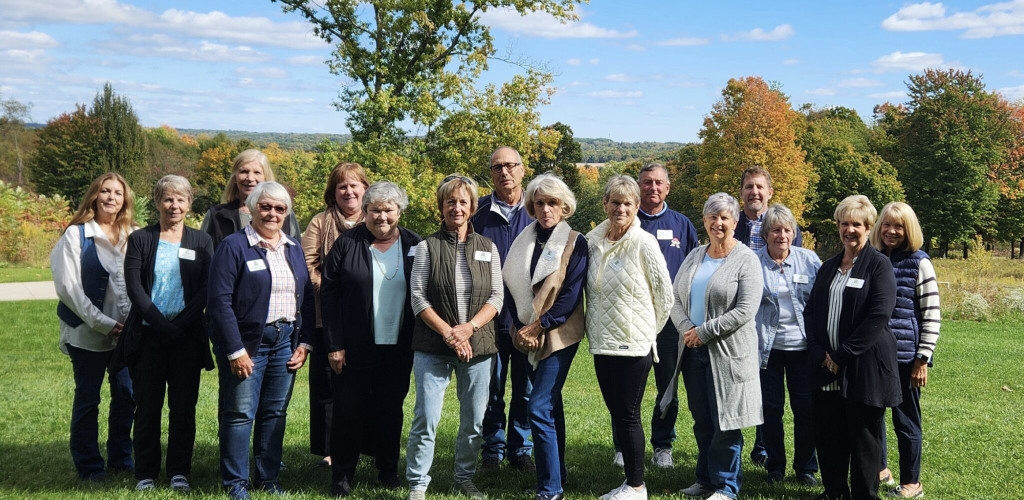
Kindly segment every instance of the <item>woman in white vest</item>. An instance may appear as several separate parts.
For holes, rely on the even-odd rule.
[[[527,354],[530,365],[529,376],[533,388],[528,407],[528,412],[533,436],[538,482],[536,500],[559,500],[564,498],[562,485],[565,480],[565,428],[562,390],[572,362],[584,333],[584,321],[582,301],[587,269],[588,251],[586,240],[581,233],[571,230],[566,220],[575,212],[576,204],[575,196],[561,179],[551,174],[543,174],[530,181],[525,194],[525,206],[529,215],[536,220],[524,229],[511,245],[502,273],[504,283],[514,301],[509,305],[516,331],[513,342],[517,349]]]
[[[591,351],[595,358],[595,372],[623,452],[625,482],[600,498],[608,500],[647,499],[647,490],[644,483],[644,462],[645,438],[642,426],[640,407],[649,373],[654,363],[659,361],[655,347],[656,338],[668,319],[672,301],[672,282],[657,241],[654,236],[643,230],[636,216],[640,198],[639,186],[633,178],[619,174],[609,180],[605,188],[603,203],[608,218],[587,234],[590,257],[586,284],[587,304],[585,320]]]

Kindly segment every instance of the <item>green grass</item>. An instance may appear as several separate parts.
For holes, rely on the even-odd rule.
[[[1024,386],[1019,323],[995,323],[947,322],[924,396],[925,442],[922,478],[929,498],[1024,498],[1024,483],[1013,479],[1024,458]],[[135,480],[127,474],[114,475],[109,483],[93,489],[77,481],[68,450],[68,426],[73,390],[70,362],[57,349],[57,325],[52,301],[0,303],[2,359],[0,391],[0,498],[175,498],[162,477],[157,491],[141,495],[133,491]],[[593,372],[592,357],[582,348],[575,360],[565,392],[568,434],[568,492],[571,498],[594,497],[622,483],[622,471],[610,464],[612,452],[608,417]],[[289,467],[280,477],[293,498],[319,498],[327,493],[329,472],[314,466],[318,458],[308,455],[308,394],[305,368],[296,381],[285,442],[285,460]],[[215,372],[204,372],[197,415],[199,425],[193,471],[194,498],[224,498],[218,486],[218,468]],[[696,450],[690,427],[692,423],[684,402],[677,425],[676,468],[669,471],[648,469],[646,478],[652,498],[683,498],[675,491],[692,483]],[[429,498],[459,498],[451,493],[453,443],[457,425],[457,403],[450,388],[439,434]],[[766,485],[764,471],[751,466],[744,451],[742,499],[809,498],[819,491],[787,482],[777,486]],[[478,485],[492,498],[533,499],[534,476],[505,470],[478,476]],[[356,478],[355,498],[403,499],[405,490],[392,492],[371,488],[376,475],[369,461],[362,462]],[[653,376],[644,402],[644,417],[649,418],[654,402]],[[896,464],[895,439],[890,437],[890,462]],[[411,418],[412,393],[407,400],[406,432]],[[752,442],[753,429],[744,431],[747,445]],[[106,394],[100,415],[106,413]]]
[[[52,280],[52,274],[50,268],[26,267],[4,267],[0,266],[0,283],[14,283],[40,281],[48,281]]]

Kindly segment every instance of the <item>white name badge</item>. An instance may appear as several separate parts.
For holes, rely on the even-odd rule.
[[[196,257],[196,252],[192,249],[183,248],[179,248],[178,257],[183,260],[187,260],[194,261]]]
[[[809,283],[809,278],[807,275],[799,274],[794,274],[794,283],[803,284],[805,284]]]
[[[612,259],[609,263],[609,266],[615,271],[620,271],[623,267],[623,262],[618,258],[614,258],[616,259]]]
[[[415,246],[411,246],[407,254],[408,257],[415,257],[417,248],[417,246],[413,245]]]
[[[655,237],[659,240],[669,240],[673,239],[673,234],[672,230],[668,229],[658,229]]]
[[[556,257],[556,254],[554,250],[550,249],[545,249],[542,254],[542,258],[547,261],[554,261]]]
[[[474,256],[474,260],[481,261],[490,261],[492,257],[491,252],[487,251],[475,251]]]
[[[847,287],[852,288],[858,289],[862,288],[865,282],[863,279],[851,278],[847,282]]]
[[[268,269],[267,268],[266,263],[261,259],[251,260],[246,262],[247,267],[250,272],[254,272]]]

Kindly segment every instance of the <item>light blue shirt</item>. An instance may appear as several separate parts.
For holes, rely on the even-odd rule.
[[[695,326],[701,326],[705,321],[706,312],[705,308],[707,284],[716,270],[724,263],[725,258],[714,259],[706,255],[705,256],[693,278],[690,291],[690,301],[689,314],[691,323]]]
[[[159,240],[154,267],[154,281],[151,293],[151,300],[160,312],[168,319],[172,319],[184,309],[183,285],[181,279],[179,255],[180,243],[171,243]]]
[[[402,250],[401,237],[387,251],[381,252],[370,245],[373,282],[373,298],[374,337],[376,345],[395,345],[398,341],[400,327],[402,323],[407,291]]]
[[[786,345],[793,347],[800,345],[806,348],[806,332],[803,313],[810,296],[821,261],[815,252],[791,245],[789,254],[780,266],[771,257],[766,246],[755,252],[760,260],[762,267],[764,286],[761,303],[755,319],[758,334],[759,350],[762,369],[766,367],[771,350]],[[784,298],[780,296],[780,279],[784,279],[792,307],[792,314],[796,324],[782,325]],[[785,338],[782,345],[778,345],[776,338],[781,332]],[[804,341],[800,343],[794,342],[798,334]],[[797,331],[791,331],[789,327],[797,327]]]

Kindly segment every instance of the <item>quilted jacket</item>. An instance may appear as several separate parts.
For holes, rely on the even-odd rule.
[[[592,354],[641,357],[654,350],[654,361],[658,362],[657,351],[653,348],[658,334],[668,320],[673,299],[672,284],[665,261],[655,237],[642,229],[639,219],[635,219],[621,240],[611,242],[605,237],[611,224],[607,219],[586,235],[590,254],[586,287],[585,326]]]

